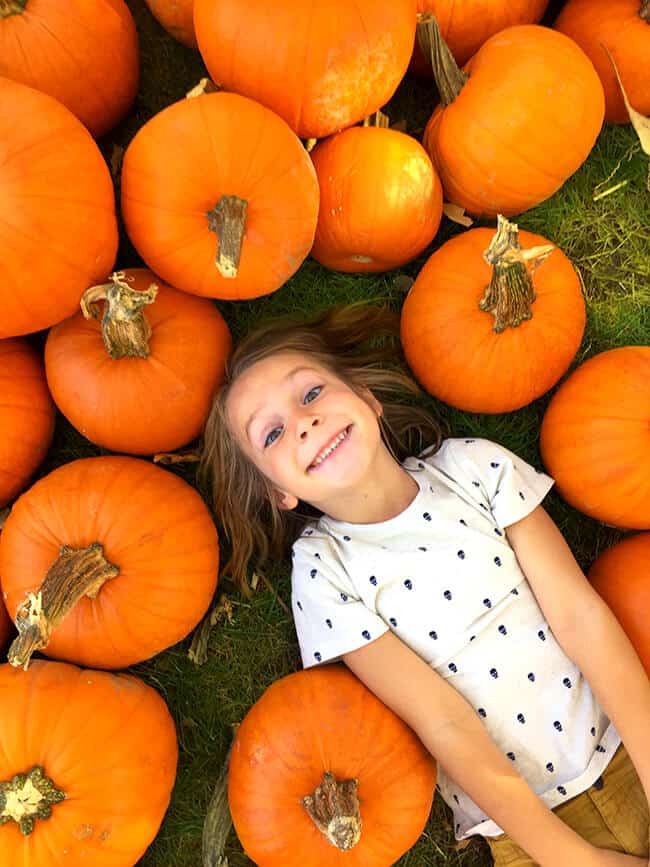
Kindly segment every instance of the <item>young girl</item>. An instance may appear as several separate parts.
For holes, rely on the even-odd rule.
[[[650,684],[637,656],[613,615],[588,584],[556,526],[539,504],[554,482],[496,443],[476,438],[441,439],[439,427],[423,409],[400,401],[420,391],[412,380],[382,363],[398,357],[394,342],[368,344],[368,339],[398,335],[399,317],[386,310],[354,304],[299,323],[295,320],[269,322],[239,342],[206,427],[202,471],[210,479],[218,521],[233,545],[226,569],[245,586],[248,561],[282,557],[293,541],[292,604],[304,667],[341,660],[387,705],[406,720],[437,760],[439,792],[452,810],[456,839],[481,834],[489,843],[496,866],[648,867],[650,757],[646,739],[650,720]]]

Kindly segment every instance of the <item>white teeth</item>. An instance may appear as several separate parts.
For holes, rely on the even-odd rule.
[[[316,457],[311,466],[316,466],[323,462],[340,443],[346,438],[347,434],[347,429],[340,434],[339,434],[328,448],[327,448]]]

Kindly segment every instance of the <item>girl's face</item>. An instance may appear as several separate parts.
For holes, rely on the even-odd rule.
[[[241,449],[277,489],[280,507],[293,509],[300,499],[331,515],[333,504],[343,501],[368,479],[378,455],[386,451],[380,434],[378,418],[381,414],[381,406],[368,390],[366,401],[334,374],[308,357],[296,352],[283,352],[259,361],[246,370],[232,385],[226,404],[228,424]]]

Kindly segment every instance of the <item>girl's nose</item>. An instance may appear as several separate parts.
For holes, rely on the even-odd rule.
[[[310,428],[316,427],[320,424],[320,420],[319,416],[313,415],[309,415],[300,420],[299,427],[299,436],[302,441],[307,437]]]

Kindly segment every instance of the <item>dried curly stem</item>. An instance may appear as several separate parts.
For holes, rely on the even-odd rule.
[[[303,797],[302,802],[310,817],[316,826],[331,844],[344,851],[350,850],[359,842],[361,835],[361,820],[359,803],[357,793],[358,782],[355,778],[338,782],[330,772],[325,772],[321,783],[312,794]]]
[[[8,660],[11,665],[27,670],[33,653],[37,650],[47,646],[52,632],[63,620],[80,599],[84,596],[94,599],[106,581],[117,576],[120,569],[105,559],[102,545],[96,542],[85,548],[75,548],[65,545],[61,547],[59,556],[50,568],[36,593],[29,593],[26,600],[18,610],[15,621],[19,634],[9,649]]]
[[[125,272],[121,271],[112,273],[109,283],[91,287],[84,292],[80,304],[83,315],[87,319],[100,317],[99,301],[105,301],[101,325],[101,331],[104,345],[111,358],[136,357],[148,358],[149,354],[149,346],[148,342],[152,332],[143,312],[143,307],[154,302],[158,292],[158,287],[154,282],[144,291],[136,291],[129,286]]]
[[[469,80],[469,76],[460,69],[442,36],[435,16],[430,13],[422,13],[418,15],[417,34],[418,43],[424,55],[430,60],[434,76],[441,100],[445,106],[451,104],[459,94],[465,84]]]
[[[520,247],[517,226],[498,214],[497,230],[484,257],[485,261],[493,267],[492,277],[479,304],[481,310],[491,312],[494,317],[494,332],[499,333],[509,327],[517,327],[520,323],[533,317],[531,306],[535,299],[535,294],[531,272],[548,257],[554,248],[551,244],[524,250]]]

